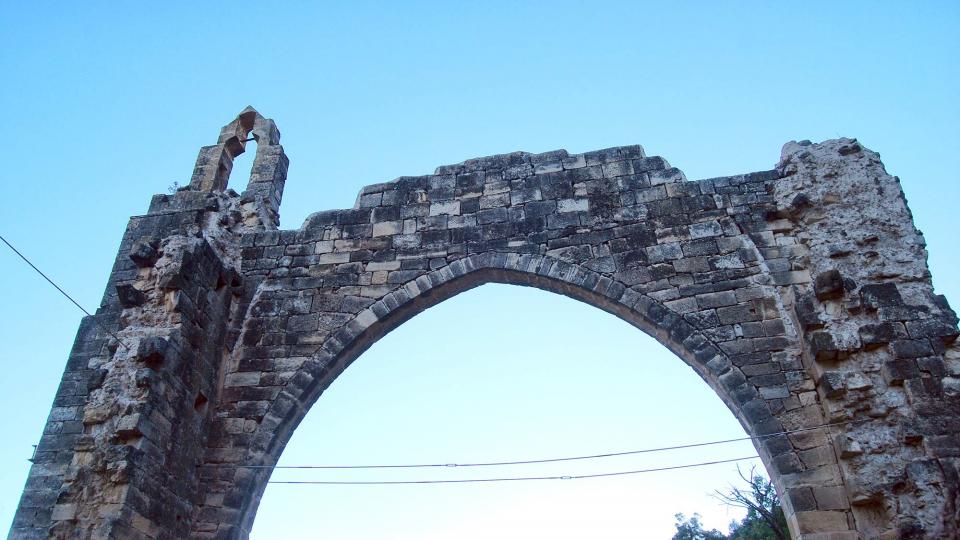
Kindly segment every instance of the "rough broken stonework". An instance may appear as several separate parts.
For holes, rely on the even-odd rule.
[[[13,523],[10,538],[246,538],[271,470],[237,465],[274,465],[300,420],[329,384],[372,343],[417,313],[462,291],[489,282],[528,285],[570,296],[621,317],[659,340],[702,376],[749,432],[782,497],[792,536],[804,540],[947,538],[960,535],[960,356],[956,315],[932,287],[923,239],[914,226],[898,179],[887,174],[877,155],[850,139],[786,144],[776,170],[696,181],[635,145],[570,156],[566,151],[498,155],[438,168],[434,175],[402,178],[362,189],[355,208],[315,213],[297,230],[276,230],[288,162],[274,123],[248,108],[222,131],[217,144],[202,148],[190,185],[171,195],[154,195],[147,214],[130,218],[100,309],[82,322]],[[258,145],[249,184],[241,195],[226,187],[233,161],[251,137]]]

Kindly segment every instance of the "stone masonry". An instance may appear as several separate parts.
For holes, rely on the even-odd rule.
[[[639,145],[571,155],[564,151],[497,155],[440,167],[432,174],[364,187],[353,209],[316,212],[297,230],[277,230],[288,161],[275,124],[249,107],[222,130],[217,144],[202,148],[190,184],[170,195],[155,195],[146,214],[130,218],[100,309],[81,323],[11,530],[10,538],[246,539],[271,470],[241,466],[275,464],[296,426],[330,383],[373,342],[424,309],[469,288],[492,282],[531,286],[567,295],[621,317],[667,346],[713,388],[756,441],[757,450],[781,495],[793,537],[806,540],[945,538],[960,535],[960,356],[956,315],[932,287],[923,237],[915,228],[898,179],[887,174],[878,156],[851,139],[786,144],[775,170],[691,182],[660,157],[648,157]],[[249,184],[241,195],[226,186],[234,160],[252,139],[258,144]]]

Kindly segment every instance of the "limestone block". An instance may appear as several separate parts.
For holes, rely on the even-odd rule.
[[[809,533],[832,533],[850,530],[848,524],[847,513],[843,511],[830,511],[818,510],[814,511],[796,512],[795,517],[799,531],[803,536]]]

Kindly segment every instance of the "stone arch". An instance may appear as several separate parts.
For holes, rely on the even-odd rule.
[[[790,448],[785,435],[778,434],[786,429],[739,368],[731,363],[727,355],[692,324],[656,300],[630,290],[621,283],[575,264],[540,255],[493,252],[466,257],[407,282],[362,311],[329,338],[315,355],[298,370],[287,387],[273,402],[252,438],[243,463],[253,465],[274,465],[296,428],[326,388],[370,346],[388,333],[419,313],[466,290],[489,283],[500,283],[533,287],[571,297],[612,314],[652,336],[697,372],[718,395],[752,436],[761,437],[757,448],[765,465],[779,483],[775,461]],[[237,521],[244,536],[252,527],[257,507],[272,469],[239,470],[224,500],[242,500]]]
[[[241,465],[272,465],[301,417],[327,384],[370,344],[413,313],[473,285],[493,281],[531,285],[571,296],[619,316],[657,338],[703,376],[753,436],[830,424],[827,428],[765,438],[758,449],[782,496],[792,535],[801,540],[952,537],[960,531],[960,411],[960,348],[957,316],[931,284],[922,235],[914,226],[898,179],[886,173],[878,156],[851,139],[786,144],[775,170],[691,182],[663,159],[629,146],[571,155],[564,151],[497,155],[437,168],[436,173],[364,187],[353,209],[316,212],[296,230],[278,230],[280,204],[288,164],[274,123],[248,108],[223,129],[217,144],[202,148],[190,184],[172,195],[155,195],[147,214],[130,219],[98,313],[82,322],[11,529],[11,538],[246,538],[267,474]],[[249,184],[241,195],[227,188],[225,173],[251,131],[259,143]]]

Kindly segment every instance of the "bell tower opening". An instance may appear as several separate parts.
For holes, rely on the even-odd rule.
[[[244,152],[234,157],[230,184],[235,191],[241,191],[247,184],[252,174],[258,146],[254,134],[250,133],[245,141]]]

